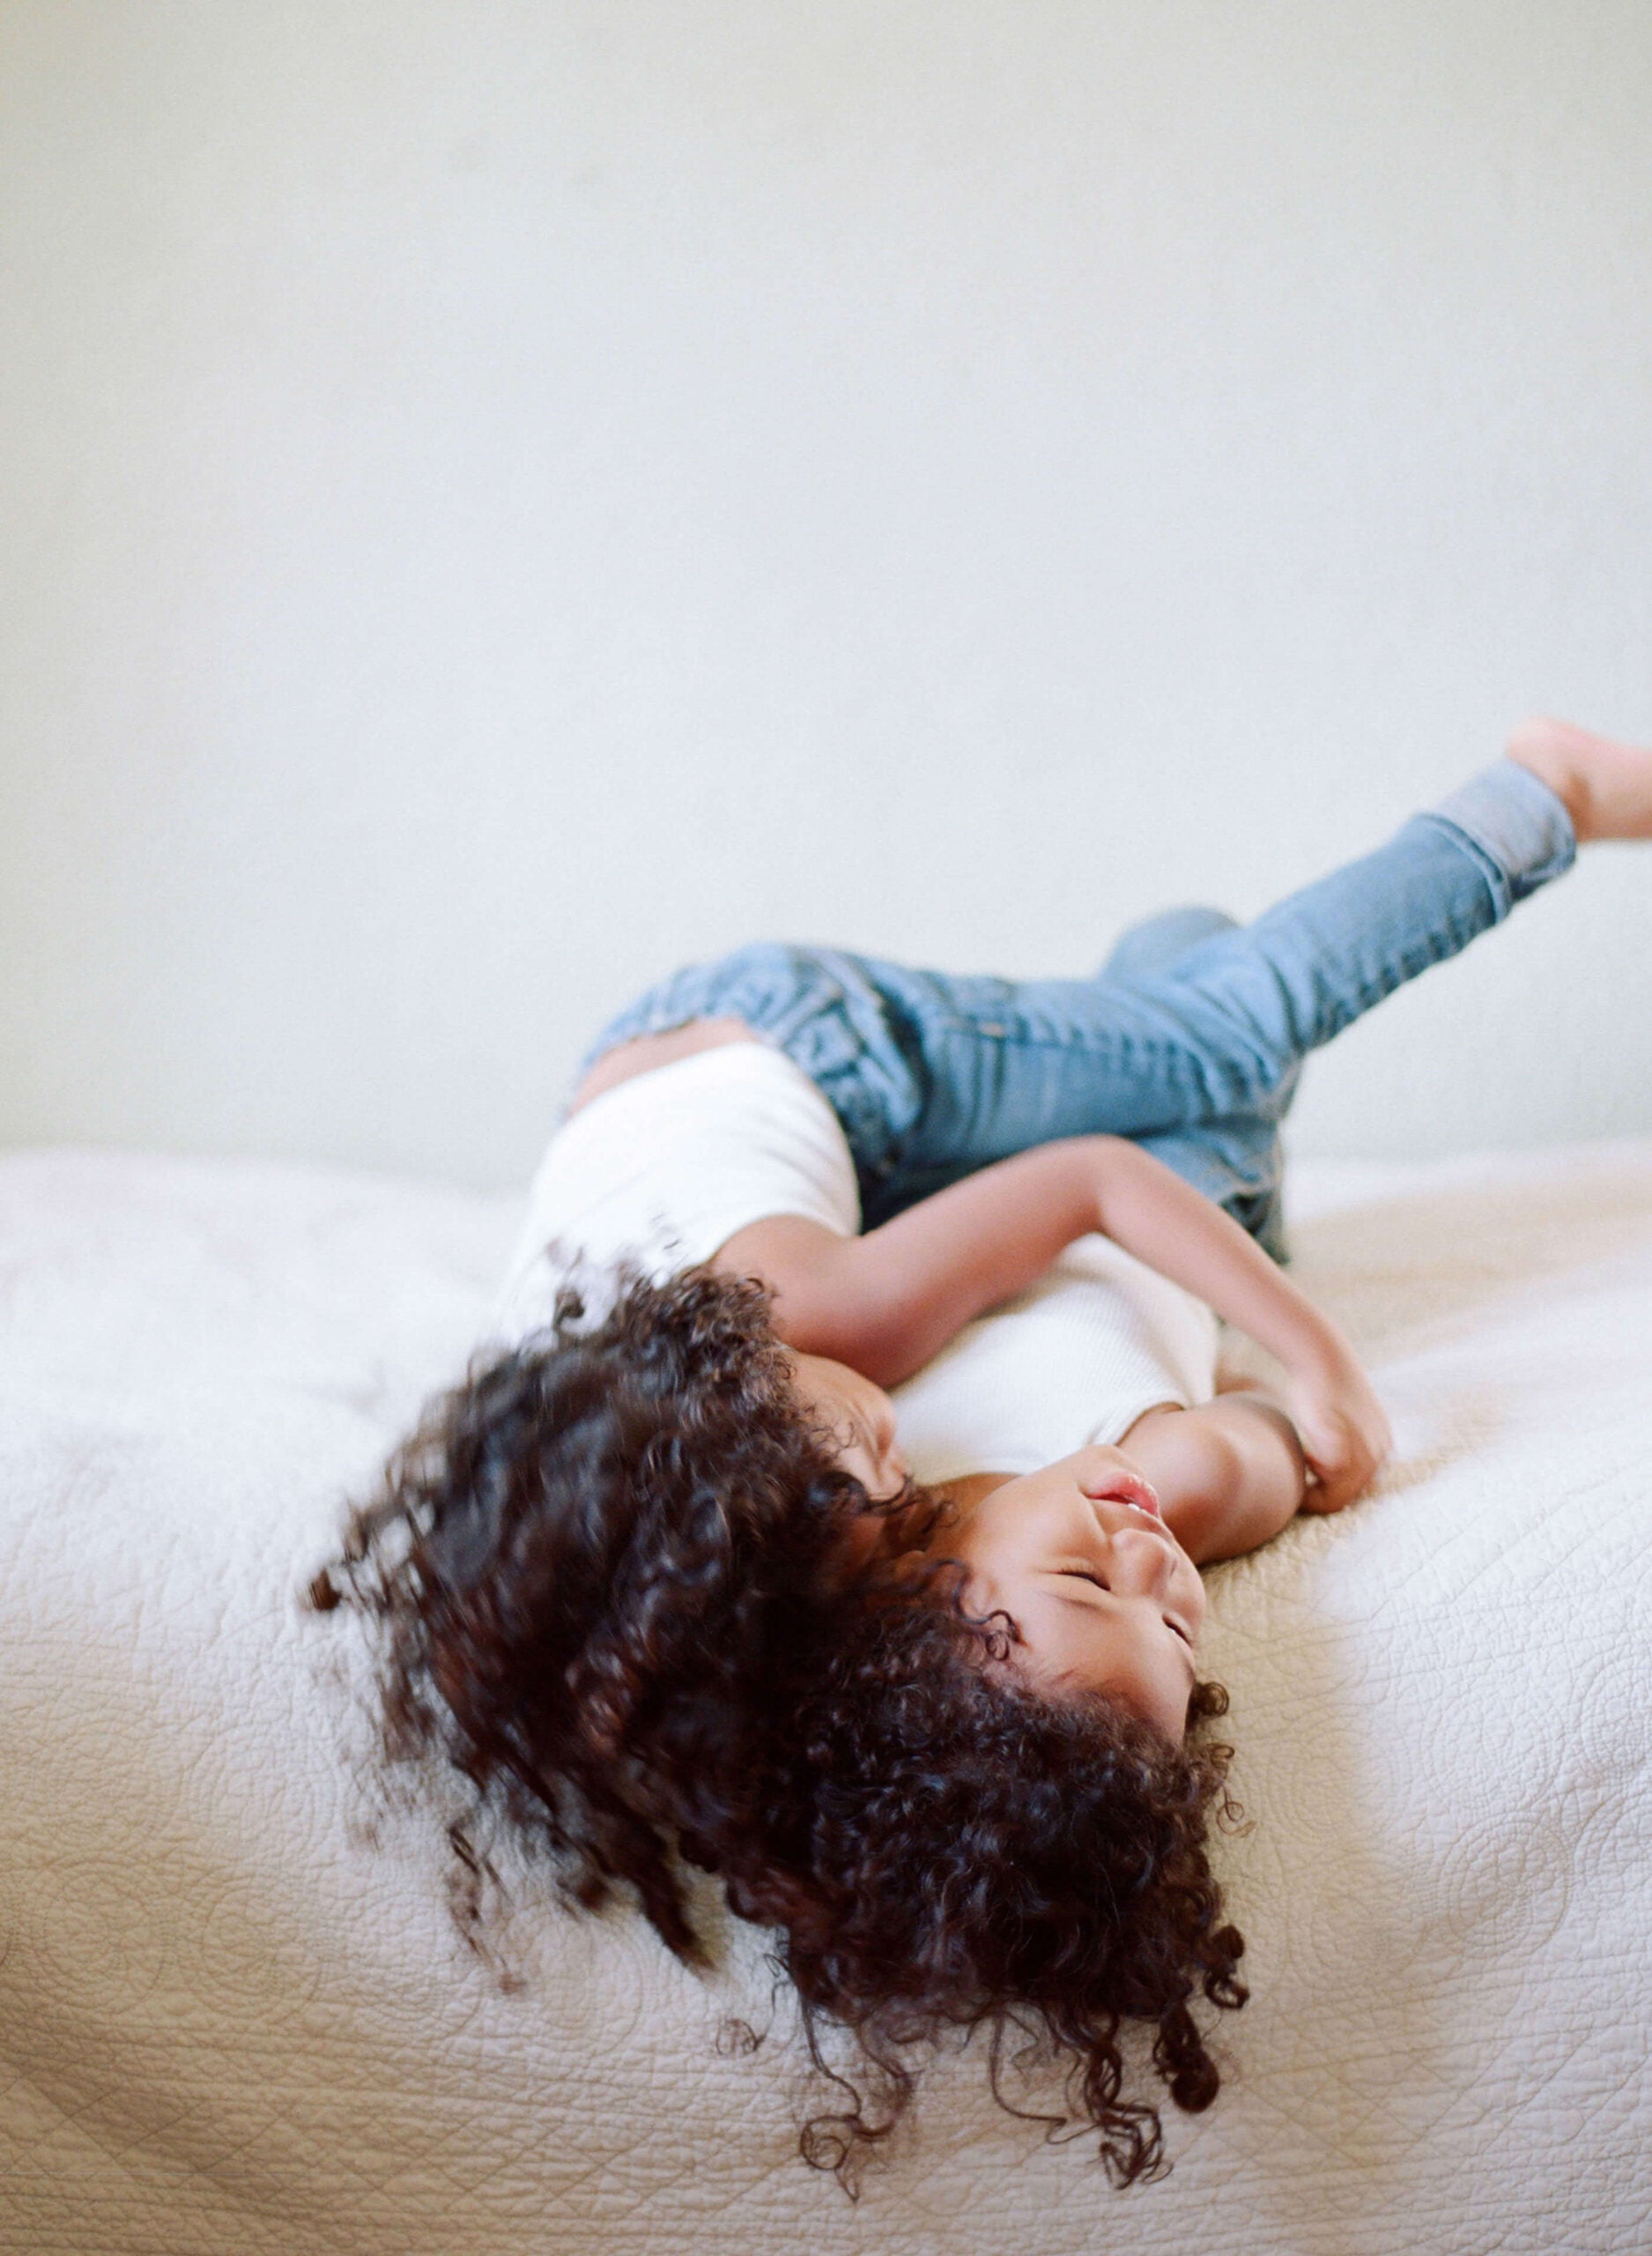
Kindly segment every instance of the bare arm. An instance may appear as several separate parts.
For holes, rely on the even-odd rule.
[[[798,1217],[774,1217],[737,1233],[716,1257],[719,1269],[759,1275],[774,1289],[780,1335],[797,1349],[840,1360],[887,1386],[915,1372],[969,1320],[1031,1284],[1070,1242],[1095,1230],[1196,1295],[1287,1366],[1300,1398],[1291,1404],[1329,1506],[1359,1492],[1386,1447],[1386,1429],[1349,1343],[1232,1219],[1141,1148],[1123,1139],[1099,1135],[1045,1144],[975,1173],[857,1239],[846,1239]]]
[[[1200,1565],[1253,1551],[1278,1532],[1305,1503],[1307,1467],[1296,1428],[1282,1410],[1260,1393],[1234,1391],[1185,1411],[1167,1406],[1148,1413],[1132,1427],[1122,1443],[1131,1462],[1144,1473],[1156,1489],[1166,1522],[1189,1555]]]

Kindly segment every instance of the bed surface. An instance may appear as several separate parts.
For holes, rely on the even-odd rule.
[[[1294,1205],[1298,1274],[1354,1332],[1396,1418],[1400,1458],[1374,1497],[1213,1574],[1208,1666],[1232,1688],[1236,1786],[1256,1825],[1219,1852],[1255,1995],[1219,2031],[1228,2085],[1203,2119],[1165,2111],[1174,2174],[1119,2198],[1078,2145],[1053,2149],[992,2106],[974,2054],[930,2078],[913,2136],[854,2205],[795,2157],[796,2068],[755,1936],[729,1929],[715,1980],[678,1968],[634,1915],[580,1922],[529,1898],[511,1923],[518,1987],[506,1992],[457,1945],[444,1907],[441,1844],[418,1817],[390,1818],[370,1841],[347,1763],[356,1672],[344,1617],[306,1617],[296,1602],[339,1517],[430,1391],[458,1372],[503,1267],[520,1203],[354,1174],[54,1150],[0,1158],[0,2245],[7,2256],[1075,2256],[1105,2247],[1140,2256],[1598,2256],[1652,2248],[1652,1142],[1414,1168],[1303,1169]],[[718,2040],[731,2013],[773,2032],[754,2055]]]

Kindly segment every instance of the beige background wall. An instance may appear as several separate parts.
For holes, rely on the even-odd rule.
[[[1329,8],[1320,0],[41,0],[0,6],[3,556],[0,560],[0,1136],[307,1155],[506,1184],[527,1170],[587,1029],[670,962],[779,932],[975,968],[1083,968],[1122,921],[1174,897],[1211,896],[1244,911],[1363,843],[1488,754],[1524,709],[1559,709],[1652,738],[1652,13],[1641,0],[1397,0]],[[1392,1154],[1652,1128],[1652,866],[1617,851],[1322,1060],[1298,1114],[1301,1149]]]

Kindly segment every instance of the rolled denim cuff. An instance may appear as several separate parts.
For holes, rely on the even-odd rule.
[[[1515,903],[1570,868],[1576,856],[1576,837],[1569,813],[1556,794],[1528,769],[1506,757],[1448,795],[1430,811],[1433,818],[1449,824],[1478,850],[1496,896],[1500,921]]]

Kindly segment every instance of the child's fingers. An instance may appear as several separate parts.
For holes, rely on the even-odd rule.
[[[1338,1511],[1355,1500],[1367,1488],[1381,1462],[1381,1454],[1361,1438],[1356,1442],[1344,1436],[1339,1449],[1319,1457],[1310,1446],[1304,1449],[1312,1478],[1302,1499],[1301,1509],[1323,1514]]]
[[[1360,1488],[1346,1483],[1328,1485],[1315,1479],[1307,1486],[1299,1507],[1300,1510],[1322,1516],[1328,1516],[1340,1511],[1356,1499]]]
[[[1351,1405],[1308,1400],[1295,1406],[1296,1420],[1311,1480],[1300,1508],[1322,1514],[1339,1511],[1367,1490],[1392,1448],[1392,1434],[1384,1411],[1367,1388],[1362,1399]]]

